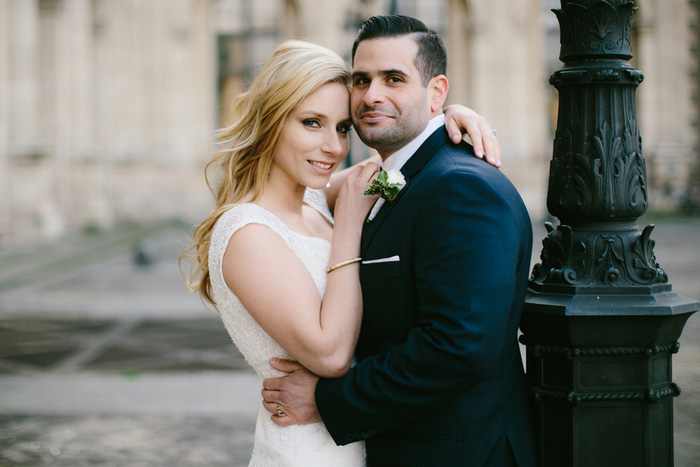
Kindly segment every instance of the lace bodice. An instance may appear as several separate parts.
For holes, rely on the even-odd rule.
[[[278,217],[256,204],[246,203],[235,206],[221,216],[216,225],[212,235],[209,257],[210,278],[214,297],[223,322],[234,343],[261,380],[284,374],[273,369],[269,364],[271,357],[290,358],[286,351],[273,340],[248,312],[223,279],[222,266],[223,257],[232,235],[239,229],[251,223],[264,225],[280,236],[307,268],[322,298],[326,287],[326,269],[330,250],[330,243],[322,238],[304,236],[288,228]],[[322,423],[281,428],[270,421],[270,415],[261,405],[256,426],[254,453],[250,465],[309,466],[359,466],[364,465],[364,447],[361,442],[341,447],[336,446]],[[307,189],[304,201],[332,222],[323,191]]]

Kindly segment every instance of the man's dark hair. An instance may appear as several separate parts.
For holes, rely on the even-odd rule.
[[[415,60],[415,64],[421,76],[422,85],[426,86],[433,77],[446,74],[447,62],[446,50],[443,41],[435,31],[431,30],[421,21],[411,17],[400,15],[392,15],[388,16],[372,16],[361,25],[352,49],[352,58],[353,62],[358,45],[361,41],[378,38],[390,38],[408,35],[413,36],[418,44],[419,49]]]

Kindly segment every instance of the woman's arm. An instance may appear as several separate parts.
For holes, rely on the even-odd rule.
[[[258,224],[248,224],[232,236],[223,260],[223,273],[227,284],[262,328],[294,358],[311,371],[325,377],[340,377],[349,370],[360,327],[362,308],[362,300],[359,279],[359,263],[353,263],[339,268],[329,273],[324,298],[320,298],[313,280],[304,265],[279,236],[266,227]],[[364,188],[378,168],[373,164],[351,170],[341,188],[336,205],[336,223],[333,234],[329,262],[330,266],[359,256],[361,231],[364,219],[376,198],[363,195]]]
[[[444,110],[446,119],[445,123],[446,129],[452,141],[458,144],[461,140],[464,132],[470,139],[474,148],[475,155],[480,158],[486,157],[486,159],[492,166],[501,167],[501,152],[500,145],[496,137],[496,133],[485,119],[474,111],[462,105],[448,105]]]

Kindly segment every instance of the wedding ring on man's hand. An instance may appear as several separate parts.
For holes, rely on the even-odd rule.
[[[279,403],[276,403],[276,411],[278,416],[284,416],[287,414],[284,414]]]
[[[491,129],[490,132],[491,134],[495,136],[497,135],[497,131],[495,129]]]

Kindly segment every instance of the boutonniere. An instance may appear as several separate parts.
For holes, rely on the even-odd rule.
[[[366,188],[364,195],[378,195],[385,200],[390,202],[394,200],[398,194],[404,187],[406,183],[404,176],[399,170],[391,170],[387,171],[381,170],[376,179],[371,182]]]

